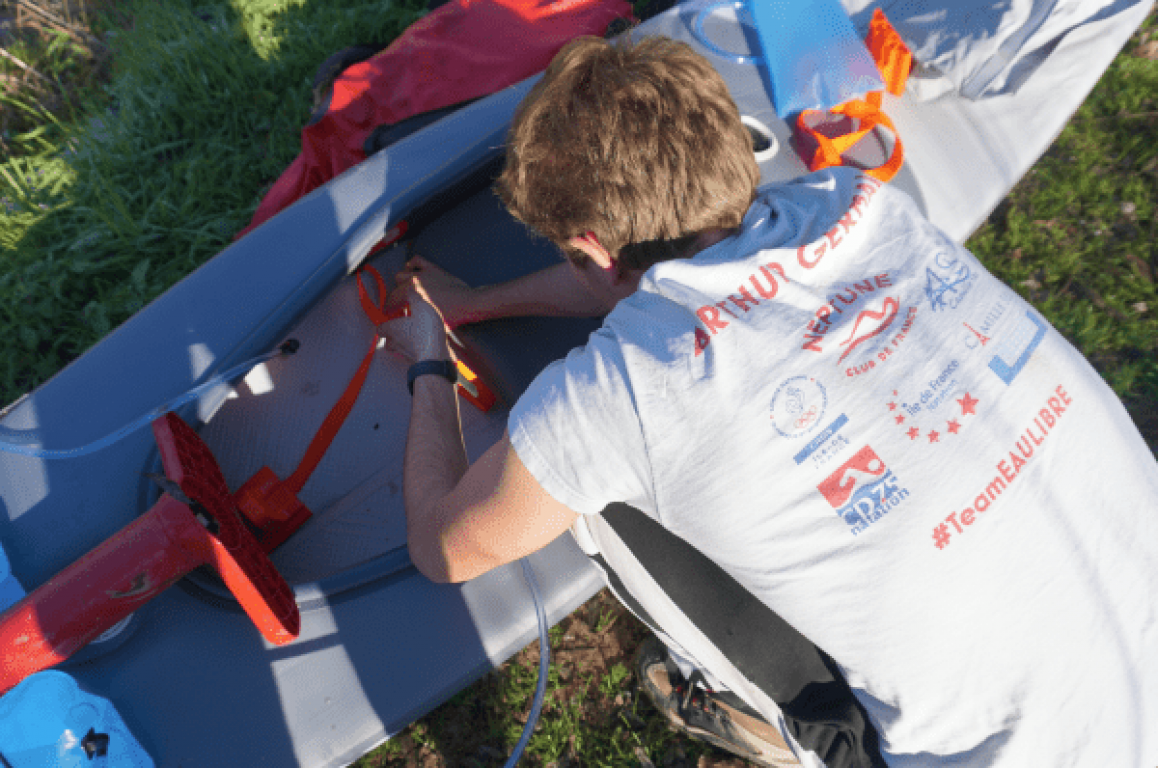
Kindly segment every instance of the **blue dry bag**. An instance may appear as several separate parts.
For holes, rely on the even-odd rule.
[[[47,670],[27,677],[0,699],[0,755],[11,768],[154,768],[154,763],[132,736],[119,715],[108,700],[84,692],[69,675],[55,670]]]
[[[825,110],[884,88],[880,74],[865,44],[858,36],[846,12],[837,0],[747,0],[747,6],[760,46],[765,71],[769,79],[776,112],[783,120],[807,108]]]

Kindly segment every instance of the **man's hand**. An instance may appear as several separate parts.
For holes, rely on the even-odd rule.
[[[424,285],[426,279],[413,276],[391,294],[388,306],[393,306],[405,301],[409,303],[411,315],[384,323],[378,327],[378,333],[387,340],[389,346],[412,361],[453,359],[447,343],[447,328],[442,315],[431,299]]]
[[[447,326],[452,329],[461,325],[483,319],[475,309],[474,304],[478,297],[478,289],[472,288],[463,281],[419,256],[415,256],[397,273],[395,280],[399,287],[391,296],[391,304],[401,300],[398,294],[407,289],[415,279],[420,279],[432,303],[438,307]]]
[[[459,420],[458,400],[450,383],[438,376],[423,376],[415,379],[403,472],[403,494],[407,520],[408,544],[412,561],[424,575],[437,582],[462,582],[540,549],[562,534],[576,519],[577,514],[548,495],[521,462],[506,435],[471,467],[468,463]],[[447,343],[447,326],[428,289],[437,283],[443,290],[438,297],[455,301],[452,294],[473,291],[455,278],[420,259],[414,259],[399,276],[399,286],[386,302],[388,307],[409,301],[410,316],[383,323],[377,330],[396,350],[412,360],[453,359]],[[579,285],[557,267],[542,273],[550,286],[564,276],[573,287]],[[541,279],[533,277],[530,286],[534,288]]]

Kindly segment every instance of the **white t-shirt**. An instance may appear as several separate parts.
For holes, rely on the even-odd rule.
[[[880,732],[889,765],[1155,767],[1158,758],[1158,465],[1115,396],[1083,358],[1036,311],[924,219],[906,195],[848,169],[833,169],[761,191],[738,234],[688,259],[661,263],[645,274],[638,292],[618,305],[588,343],[542,373],[512,411],[509,429],[515,451],[548,493],[579,513],[594,514],[616,500],[631,503],[698,548],[837,661]]]

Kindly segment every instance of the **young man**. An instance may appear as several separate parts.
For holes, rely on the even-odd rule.
[[[775,612],[828,654],[867,712],[888,765],[1158,765],[1158,613],[1153,606],[1158,564],[1158,466],[1117,399],[1079,354],[1026,303],[924,219],[906,196],[855,171],[840,168],[762,190],[745,130],[718,74],[686,46],[661,39],[617,46],[586,38],[563,49],[516,114],[500,193],[514,215],[561,246],[570,264],[478,295],[419,261],[404,277],[413,315],[384,329],[419,363],[412,371],[414,398],[404,471],[411,558],[436,581],[464,581],[541,548],[581,519],[592,528],[624,502],[707,558],[727,582]],[[576,313],[612,309],[587,345],[545,370],[513,408],[506,437],[468,468],[451,381],[429,374],[450,358],[443,320],[433,303],[441,303],[453,322],[523,312]],[[716,646],[657,615],[662,630],[769,721],[777,717]]]

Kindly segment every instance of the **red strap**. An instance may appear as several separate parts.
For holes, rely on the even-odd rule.
[[[456,388],[459,395],[485,413],[496,403],[497,397],[461,359],[456,359],[459,381]],[[372,302],[362,280],[362,271],[357,274],[360,300],[367,315],[376,325],[401,317],[409,316],[409,304],[403,304],[388,313]],[[386,294],[385,282],[379,273],[371,265],[366,265],[363,271],[368,271],[377,283],[380,302],[384,303]]]
[[[388,294],[384,280],[378,271],[372,265],[366,265],[356,275],[359,297],[363,309],[368,318],[377,326],[394,319],[409,316],[409,305],[404,303],[387,313],[384,306]],[[362,279],[364,272],[369,272],[376,282],[380,304],[375,305],[371,299]]]
[[[866,42],[868,48],[884,79],[886,89],[891,95],[899,96],[903,93],[904,85],[910,73],[912,64],[912,55],[909,49],[887,19],[883,11],[878,8],[874,12]]]
[[[903,145],[893,123],[880,108],[881,92],[870,92],[865,99],[847,102],[824,112],[817,110],[806,110],[801,113],[797,122],[798,129],[812,138],[817,143],[817,148],[811,159],[807,159],[810,170],[815,171],[828,167],[845,165],[843,154],[880,125],[889,129],[894,135],[893,151],[885,163],[875,168],[864,170],[870,175],[886,182],[892,179],[903,164]],[[856,121],[857,128],[841,135],[829,137],[816,128],[827,115],[842,115]]]
[[[456,388],[459,395],[483,412],[488,412],[497,400],[496,396],[482,381],[475,372],[471,369],[460,359],[455,359],[459,380]]]

